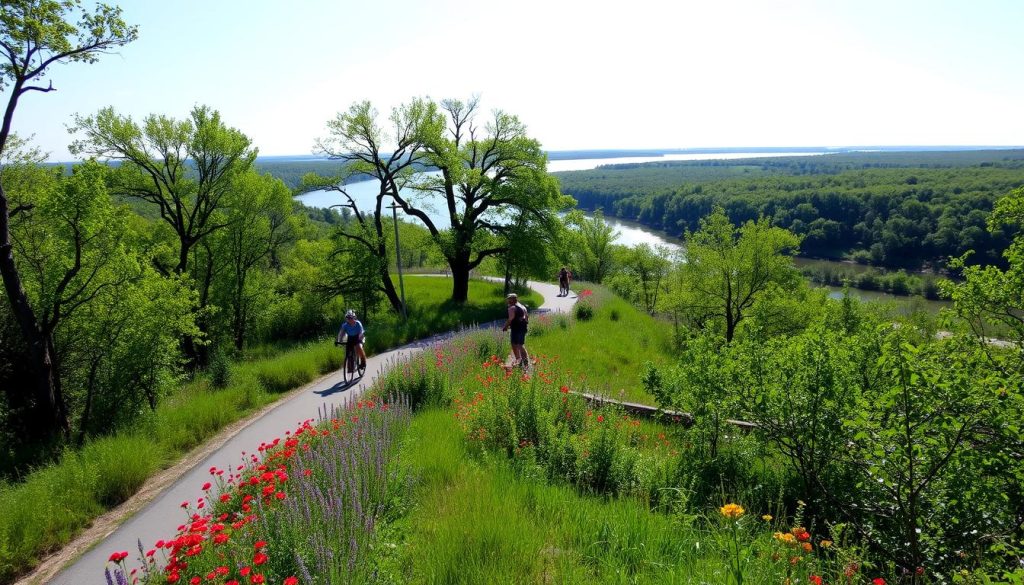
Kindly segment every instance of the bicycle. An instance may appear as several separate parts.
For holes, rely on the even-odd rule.
[[[363,376],[366,370],[366,366],[365,362],[358,359],[358,353],[355,349],[356,340],[350,341],[347,334],[342,337],[341,341],[338,345],[344,344],[345,348],[345,356],[341,370],[344,383],[350,383]]]

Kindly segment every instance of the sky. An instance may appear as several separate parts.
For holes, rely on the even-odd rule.
[[[71,160],[68,128],[75,114],[90,115],[106,105],[138,121],[153,113],[184,119],[194,105],[207,105],[220,111],[225,122],[247,134],[263,155],[311,154],[315,139],[327,135],[326,123],[355,102],[370,99],[384,118],[392,108],[415,97],[466,99],[477,94],[486,113],[496,108],[517,115],[546,150],[796,146],[933,145],[1024,145],[1024,74],[1024,45],[1019,36],[1024,10],[1021,0],[661,0],[521,0],[515,3],[480,0],[203,0],[107,0],[123,8],[125,21],[139,26],[139,39],[94,63],[54,66],[49,76],[57,92],[26,94],[16,113],[13,128],[57,161]]]

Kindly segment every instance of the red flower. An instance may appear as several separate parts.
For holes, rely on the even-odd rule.
[[[266,563],[268,559],[267,555],[261,552],[255,555],[253,559],[253,564],[257,566],[261,565]]]
[[[256,584],[261,584],[265,582],[264,576],[261,574],[253,574],[250,579],[251,583]]]
[[[875,585],[886,585],[886,581],[882,578],[878,577],[880,578],[875,578],[872,580],[872,584]]]
[[[297,578],[293,576],[289,576],[284,580],[283,585],[298,585],[298,580]]]
[[[208,491],[212,486],[213,485],[209,482],[207,482],[202,486],[202,490],[204,491]]]
[[[563,393],[567,393],[569,392],[569,388],[567,386],[563,385],[562,387],[561,385],[560,391]]]
[[[120,562],[126,558],[127,558],[128,554],[125,550],[121,552],[115,552],[110,555],[108,562]]]
[[[604,418],[603,415],[598,415],[597,420],[597,422],[601,423],[604,422]]]
[[[809,577],[809,581],[814,585],[822,585],[822,581],[823,582],[821,577],[816,575],[810,575]]]
[[[254,543],[254,548],[257,549],[263,548],[267,546],[267,542],[263,540],[261,540]]]

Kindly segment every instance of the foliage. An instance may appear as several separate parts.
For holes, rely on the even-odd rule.
[[[885,336],[876,372],[877,382],[862,388],[854,412],[843,422],[849,442],[844,460],[857,475],[856,489],[848,493],[834,493],[833,497],[858,510],[866,536],[879,543],[881,552],[909,571],[917,567],[948,568],[962,562],[960,556],[988,556],[985,551],[1019,529],[1015,508],[1022,503],[1020,458],[1013,453],[1019,444],[1021,414],[1019,396],[1011,399],[1003,376],[986,370],[979,350],[966,343],[951,341],[915,346],[897,331]]]
[[[995,210],[989,221],[989,230],[993,232],[1014,232],[1012,244],[1002,253],[1008,265],[1005,270],[992,266],[966,266],[967,256],[954,261],[953,266],[963,269],[964,282],[958,284],[944,283],[943,290],[953,300],[956,313],[968,322],[976,336],[985,343],[991,334],[990,328],[993,324],[1001,326],[1008,339],[1016,344],[1015,355],[1008,367],[1016,370],[1019,375],[1024,373],[1024,278],[1024,187],[1013,191],[996,203]],[[993,355],[997,365],[1003,360]]]
[[[482,129],[477,124],[478,98],[467,101],[443,100],[440,104],[415,102],[408,107],[423,106],[424,114],[419,136],[426,162],[440,171],[439,175],[423,174],[416,177],[413,186],[422,195],[413,200],[396,191],[393,196],[405,213],[419,219],[430,231],[451,269],[453,278],[452,300],[457,303],[466,302],[469,272],[490,256],[500,254],[532,232],[551,232],[556,229],[555,212],[567,206],[572,200],[561,196],[557,181],[546,173],[546,157],[538,141],[529,137],[525,126],[516,116],[497,110]],[[438,227],[425,211],[432,201],[448,209],[448,228]]]
[[[678,268],[677,286],[667,304],[699,328],[712,328],[722,334],[727,342],[732,341],[738,326],[761,297],[775,289],[789,290],[798,286],[799,280],[790,256],[794,253],[800,240],[790,232],[770,225],[767,220],[749,221],[739,227],[734,226],[721,208],[717,208],[711,215],[701,221],[701,230],[687,236],[686,262]]]
[[[653,316],[662,302],[662,295],[672,262],[668,248],[664,246],[657,246],[653,248],[645,243],[622,250],[616,263],[619,267],[609,285],[619,296],[629,300]]]
[[[12,135],[12,126],[20,99],[32,91],[46,93],[54,89],[51,81],[48,87],[41,85],[51,65],[73,62],[94,63],[99,55],[137,39],[137,28],[123,23],[120,9],[100,4],[92,11],[81,10],[78,0],[61,1],[19,0],[5,3],[0,19],[0,87],[7,95],[0,135],[0,164],[36,162],[39,158],[38,152],[18,153],[25,143]],[[16,201],[7,194],[9,175],[6,168],[0,175],[0,270],[7,299],[26,345],[31,383],[16,391],[19,401],[30,405],[26,412],[34,419],[30,425],[35,435],[49,441],[68,438],[70,426],[60,385],[59,360],[54,347],[53,330],[59,321],[60,299],[68,283],[56,286],[58,309],[43,322],[35,313],[23,283],[21,272],[26,267],[18,265],[13,250],[11,219],[15,216],[32,208]],[[59,279],[72,279],[79,268],[74,268]],[[76,16],[80,19],[76,25],[69,20]]]
[[[600,284],[614,267],[614,242],[618,236],[613,227],[606,223],[600,210],[596,210],[589,219],[578,211],[569,213],[565,221],[569,229],[565,237],[564,249],[561,253],[564,262],[573,269],[576,278]]]
[[[187,120],[178,120],[162,115],[148,115],[140,126],[128,117],[118,115],[112,107],[102,109],[94,116],[77,116],[71,131],[84,136],[73,143],[71,152],[120,161],[114,176],[113,189],[118,194],[139,199],[158,209],[160,218],[172,231],[177,244],[176,253],[161,268],[166,272],[184,273],[188,267],[190,251],[205,238],[229,224],[221,212],[232,204],[232,183],[250,169],[257,153],[249,138],[238,130],[226,126],[217,111],[205,106],[194,106]]]

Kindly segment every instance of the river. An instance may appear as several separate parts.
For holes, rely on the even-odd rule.
[[[706,160],[773,157],[782,156],[809,156],[827,154],[823,152],[760,153],[706,153],[672,154],[661,156],[570,159],[549,161],[548,168],[550,172],[593,169],[601,165],[681,160]],[[682,250],[682,240],[634,222],[606,216],[605,221],[615,228],[617,235],[616,244],[633,246],[643,243],[653,246],[662,245],[674,252]],[[925,300],[919,297],[912,298],[873,291],[851,289],[851,294],[863,300],[895,302],[902,307],[923,307],[934,312],[949,306],[949,302]],[[345,188],[362,210],[372,209],[379,188],[377,181],[364,181],[347,184]],[[413,189],[403,189],[403,195],[422,204],[438,228],[443,229],[449,226],[447,214],[441,212],[442,206],[436,201],[430,206],[428,196]],[[297,196],[298,200],[310,207],[324,208],[339,205],[345,200],[338,192],[319,190]],[[796,266],[829,265],[868,270],[855,265],[825,260],[796,258]],[[827,287],[832,298],[842,298],[842,289],[835,287]],[[420,221],[414,218],[403,218],[412,221]]]

